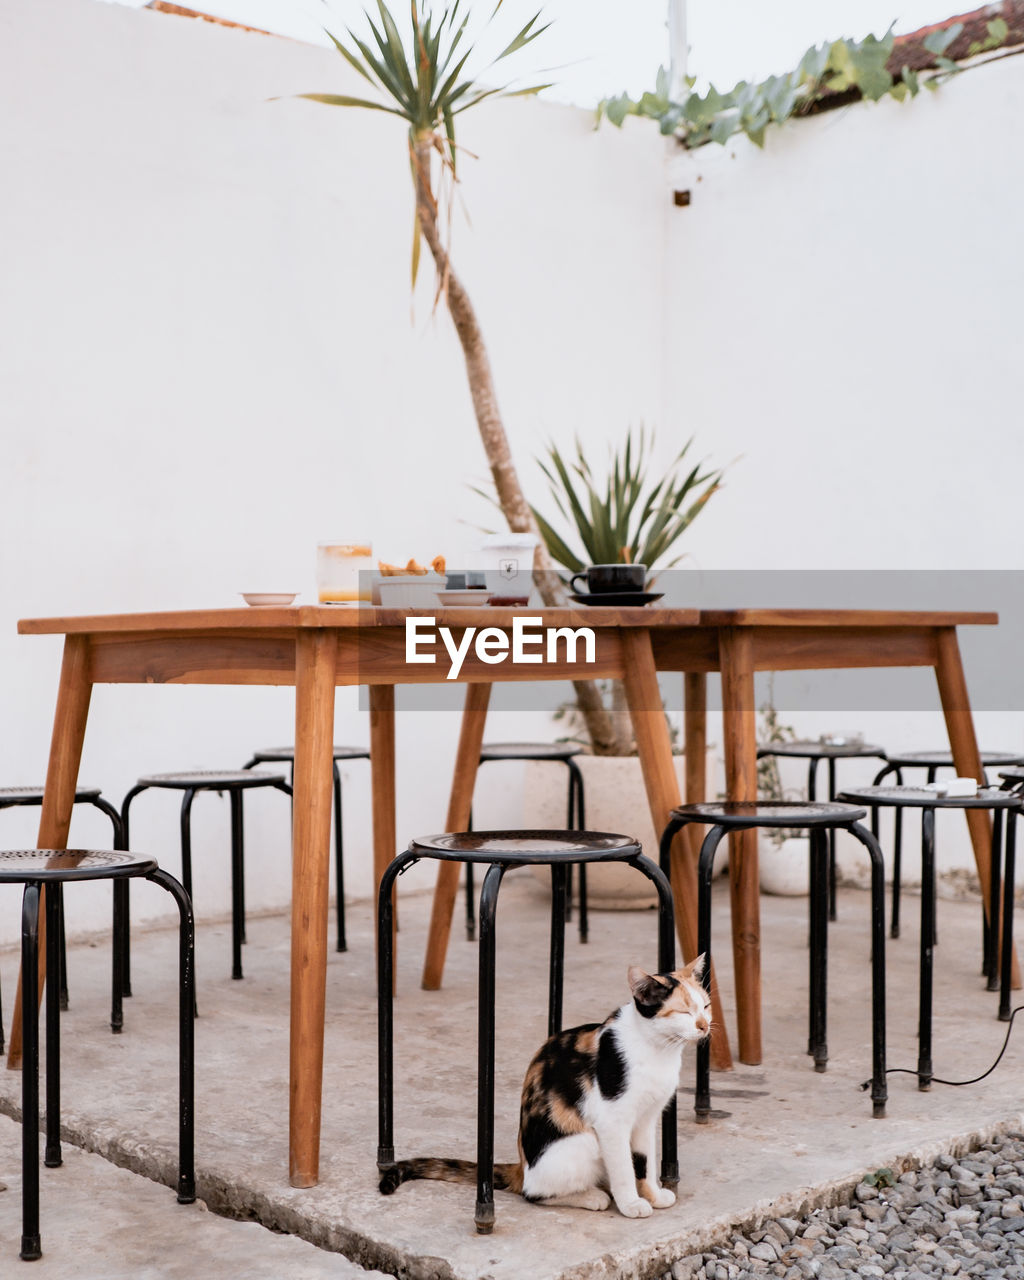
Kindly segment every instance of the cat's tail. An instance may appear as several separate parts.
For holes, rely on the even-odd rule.
[[[431,1158],[420,1158],[398,1162],[383,1172],[379,1184],[379,1191],[385,1195],[392,1195],[401,1183],[412,1180],[424,1179],[463,1183],[476,1183],[478,1167],[476,1163],[464,1160]],[[521,1193],[523,1185],[523,1172],[521,1163],[509,1164],[495,1164],[493,1184],[495,1189]]]

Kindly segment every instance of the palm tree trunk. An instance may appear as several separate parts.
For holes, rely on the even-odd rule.
[[[534,563],[538,588],[544,603],[555,608],[566,604],[565,594],[520,484],[498,406],[490,364],[483,336],[468,294],[453,270],[438,229],[437,204],[432,193],[431,172],[432,135],[416,137],[413,146],[413,168],[419,224],[437,269],[439,281],[463,351],[474,412],[502,512],[511,531],[536,535],[538,542]],[[628,743],[619,742],[610,716],[594,681],[573,681],[577,703],[596,755],[628,754]]]

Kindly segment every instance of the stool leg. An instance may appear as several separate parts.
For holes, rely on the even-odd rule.
[[[35,986],[39,960],[38,937],[40,886],[36,883],[28,883],[24,888],[22,916],[22,954],[21,959],[25,990],[21,1005],[23,1053],[22,1078],[22,1200],[22,1231],[20,1257],[24,1260],[36,1260],[42,1256],[39,1220],[39,1081],[38,1001],[35,997]]]
[[[920,953],[918,1086],[921,1091],[930,1090],[933,1072],[931,1051],[932,1047],[932,992],[935,907],[934,810],[926,807],[922,812],[922,888]]]
[[[570,765],[571,761],[565,760],[568,772],[567,795],[567,807],[566,830],[577,830],[575,814],[575,792],[574,781]],[[573,868],[571,864],[567,867],[566,888],[565,917],[567,921],[571,921],[573,908]]]
[[[1017,813],[1009,810],[1006,816],[1005,858],[1003,880],[1004,885],[1002,926],[1000,998],[998,1016],[1001,1021],[1009,1021],[1010,1017],[1013,947],[1013,922],[1015,875],[1015,849]],[[996,933],[996,926],[994,922],[991,929]]]
[[[1000,890],[1003,836],[1003,810],[995,809],[992,813],[992,837],[990,849],[990,893],[987,917],[984,909],[982,913],[983,933],[983,962],[982,973],[987,979],[986,989],[992,991],[999,989],[1000,966],[997,959],[999,944]]]
[[[552,890],[549,979],[548,1038],[561,1031],[562,1021],[564,964],[565,902],[567,891],[567,868],[553,863],[551,867]]]
[[[124,989],[123,968],[125,949],[124,935],[127,925],[127,914],[121,893],[122,888],[127,886],[127,881],[114,880],[112,902],[113,906],[112,935],[111,1013],[110,1024],[111,1034],[120,1034],[123,1029],[123,1001]]]
[[[471,861],[465,864],[466,904],[466,933],[467,941],[474,941],[476,937],[476,919],[475,915],[476,899],[474,865]],[[473,820],[472,809],[470,809],[467,830],[473,831]]]
[[[337,952],[347,952],[345,921],[344,861],[343,852],[342,797],[340,772],[336,760],[333,765],[335,841],[336,885]]]
[[[419,860],[406,852],[398,855],[386,868],[379,887],[377,913],[378,958],[377,967],[378,1047],[378,1136],[377,1169],[382,1173],[395,1164],[393,1121],[393,980],[394,960],[392,944],[394,912],[393,891],[396,879],[407,867]]]
[[[659,904],[658,971],[662,973],[672,972],[675,967],[675,932],[672,893],[668,880],[653,861],[641,853],[631,863],[654,883],[658,893]],[[662,1154],[660,1179],[663,1186],[675,1188],[679,1182],[677,1116],[677,1101],[674,1093],[662,1115]]]
[[[69,1007],[69,994],[67,982],[66,931],[63,898],[63,887],[55,883],[52,887],[55,892],[58,906],[57,918],[58,922],[59,943],[57,960],[58,964],[57,972],[59,979],[59,1006],[62,1011],[67,1011]],[[50,972],[48,963],[48,973]]]
[[[491,1234],[494,1224],[493,1183],[494,1116],[494,1045],[495,1013],[496,909],[498,893],[505,868],[496,862],[488,867],[481,892],[480,907],[478,1024],[478,1074],[477,1199],[475,1209],[475,1225],[478,1234]]]
[[[194,900],[192,884],[191,839],[190,833],[192,804],[196,793],[194,788],[186,790],[183,796],[180,815],[180,827],[182,870],[182,883],[189,898]]]
[[[465,864],[466,921],[466,935],[467,941],[474,941],[476,937],[474,866],[474,864],[469,862]]]
[[[115,909],[124,911],[124,951],[122,959],[122,995],[128,997],[132,996],[130,970],[130,893],[129,882],[125,881],[121,890],[122,898],[117,897],[119,892],[117,881],[114,886],[115,902]],[[127,794],[123,803],[120,818],[120,832],[115,831],[115,849],[128,851],[129,847],[129,838],[128,815],[130,803],[133,797],[148,788],[137,786]]]
[[[894,810],[894,844],[892,898],[890,936],[897,939],[900,935],[900,906],[901,884],[902,840],[902,809],[898,807]]]
[[[46,1129],[44,1163],[49,1168],[61,1167],[62,1161],[60,1142],[60,955],[62,904],[59,885],[52,884],[44,890],[46,925],[46,969],[45,996],[46,1018]]]
[[[873,1068],[871,1093],[874,1117],[884,1116],[887,1098],[886,1067],[885,954],[885,904],[884,857],[877,839],[860,824],[853,824],[849,830],[867,849],[871,862],[871,904],[872,1024]]]
[[[179,909],[179,1173],[177,1191],[177,1203],[187,1204],[195,1202],[194,1133],[194,1012],[195,1007],[194,918],[190,899],[180,882],[161,868],[146,877],[172,894]]]
[[[575,830],[586,830],[584,790],[583,776],[576,762],[571,759],[567,763],[570,772],[571,784],[575,789],[575,803],[574,810]],[[587,943],[589,931],[587,882],[587,865],[581,862],[578,867],[579,936],[580,943]]]
[[[836,908],[837,878],[836,855],[836,828],[828,828],[828,862],[829,906],[828,919],[833,922],[837,919]],[[836,763],[834,758],[830,757],[827,762],[828,774],[829,800],[834,802],[836,791]]]
[[[232,922],[232,979],[239,980],[243,978],[241,955],[241,947],[245,940],[245,931],[243,825],[242,794],[232,789],[230,793],[231,835]]]
[[[829,887],[828,864],[828,842],[826,833],[820,829],[811,829],[811,893],[810,898],[811,932],[809,985],[810,991],[810,1052],[814,1058],[814,1069],[823,1073],[827,1066],[827,942]]]
[[[698,861],[698,954],[704,954],[705,960],[702,982],[710,997],[712,964],[711,953],[711,888],[714,857],[726,829],[712,825],[702,844]],[[711,1114],[710,1095],[710,1038],[698,1043],[696,1054],[695,1115],[696,1123],[708,1123]],[[662,868],[664,872],[675,828],[670,824],[662,838],[661,846]]]

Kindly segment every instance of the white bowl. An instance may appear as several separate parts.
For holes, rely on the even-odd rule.
[[[437,595],[442,604],[447,607],[475,607],[487,605],[489,594],[486,589],[465,589],[461,590],[453,590],[439,591]]]
[[[291,604],[298,593],[248,592],[242,592],[242,597],[249,606],[286,606]]]
[[[382,577],[376,587],[379,594],[381,606],[387,608],[422,608],[429,609],[438,607],[438,592],[444,588],[444,578],[434,572],[423,575],[410,575]]]

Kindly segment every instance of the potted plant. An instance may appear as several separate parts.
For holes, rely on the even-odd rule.
[[[606,475],[599,475],[589,462],[578,439],[567,457],[552,443],[539,463],[545,477],[552,506],[546,514],[533,506],[534,518],[552,559],[571,575],[591,564],[633,563],[646,565],[649,576],[678,564],[684,555],[678,551],[679,540],[721,484],[723,471],[690,462],[691,437],[668,466],[651,479],[654,436],[642,428],[627,433],[621,446],[611,449]],[[614,680],[601,683],[614,730],[611,742],[598,743],[586,734],[587,723],[575,701],[555,714],[567,729],[566,738],[581,741],[587,753],[578,760],[585,781],[587,826],[593,829],[618,830],[637,837],[648,852],[656,851],[660,832],[653,831],[622,684]],[[596,906],[632,907],[654,902],[639,878],[621,866],[591,867],[587,884]],[[558,772],[540,763],[530,766],[527,789],[527,821],[562,821],[555,816],[564,810],[564,784]],[[682,756],[676,760],[681,774]]]

